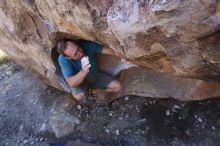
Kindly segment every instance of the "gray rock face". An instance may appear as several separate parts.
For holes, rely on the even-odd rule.
[[[0,3],[0,48],[6,52],[9,56],[19,64],[36,74],[47,83],[61,90],[70,91],[62,76],[59,71],[57,60],[56,44],[59,39],[65,37],[77,38],[95,41],[103,44],[114,49],[118,56],[126,58],[136,65],[142,68],[149,68],[153,70],[159,75],[157,72],[165,73],[174,76],[183,76],[198,82],[202,80],[210,80],[203,83],[207,86],[219,91],[220,67],[220,43],[219,39],[220,35],[220,0],[195,1],[183,0],[150,0],[146,1],[140,0],[130,0],[126,1],[118,0],[84,0],[80,1],[56,0],[52,1],[48,0],[22,0],[18,1],[14,0],[9,1],[3,0]],[[115,59],[111,58],[114,63],[107,63],[110,61],[102,58],[100,63],[109,65],[104,68],[113,73],[129,67],[119,62]],[[200,95],[211,95],[210,92],[202,91]],[[150,93],[155,89],[143,91],[141,92]],[[145,85],[141,81],[137,84]],[[167,92],[167,88],[162,87]],[[168,79],[167,83],[171,82]],[[204,96],[201,99],[208,97]]]
[[[64,113],[60,113],[55,115],[50,118],[50,124],[52,128],[55,133],[56,137],[61,137],[65,136],[69,134],[73,131],[75,125],[78,124],[79,124],[79,120],[75,117],[68,115]]]

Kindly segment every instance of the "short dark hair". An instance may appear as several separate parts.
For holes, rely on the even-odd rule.
[[[74,40],[70,38],[64,38],[60,40],[57,45],[57,51],[59,54],[63,54],[64,56],[64,52],[66,48],[67,42],[71,41],[71,42],[75,43],[75,40]]]

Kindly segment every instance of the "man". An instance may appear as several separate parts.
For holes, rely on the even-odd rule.
[[[60,54],[58,60],[60,66],[64,77],[72,90],[73,97],[78,101],[82,101],[90,90],[90,94],[94,94],[96,95],[103,92],[115,93],[120,91],[122,87],[120,82],[112,76],[106,73],[101,72],[96,58],[96,54],[102,54],[115,55],[113,49],[105,47],[97,43],[91,41],[81,40],[77,42],[69,38],[65,38],[58,43],[57,50]]]

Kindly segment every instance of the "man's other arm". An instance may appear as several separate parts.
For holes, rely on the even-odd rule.
[[[105,47],[103,47],[102,54],[112,55],[117,57],[121,59],[121,61],[125,63],[130,64],[130,63],[121,53],[117,53],[113,51],[113,49]]]
[[[80,85],[83,81],[88,73],[88,71],[86,71],[82,69],[83,70],[81,70],[76,74],[72,76],[67,78],[68,77],[65,78],[70,87],[76,87]]]
[[[115,51],[114,53],[113,49],[105,47],[103,47],[102,54],[112,55],[116,56]]]

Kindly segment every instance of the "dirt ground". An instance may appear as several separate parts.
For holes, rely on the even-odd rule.
[[[11,61],[9,61],[0,65],[0,146],[21,146],[25,145],[42,146],[48,146],[52,143],[59,143],[63,144],[70,140],[78,141],[95,144],[102,146],[180,146],[216,146],[220,145],[220,99],[214,99],[203,101],[185,102],[181,102],[171,99],[154,99],[143,97],[126,96],[116,100],[111,105],[99,105],[92,103],[89,105],[75,105],[68,95],[51,87],[45,85],[34,76]],[[54,128],[60,136],[70,129],[69,134],[57,138],[54,133]],[[56,119],[61,112],[68,116],[58,119]],[[74,117],[75,122],[71,121],[66,117]],[[68,119],[73,125],[63,123],[64,121],[68,123]]]

